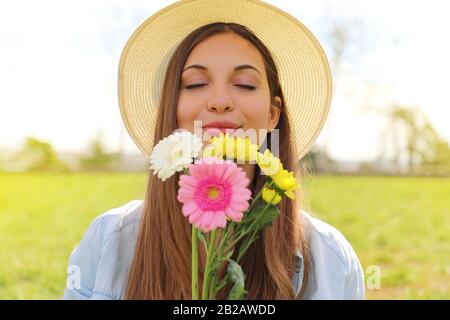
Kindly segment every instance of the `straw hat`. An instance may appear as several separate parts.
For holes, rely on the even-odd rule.
[[[329,111],[332,89],[331,73],[325,53],[315,37],[300,21],[280,9],[261,1],[253,0],[189,0],[177,2],[152,15],[137,28],[128,40],[122,52],[119,65],[118,88],[120,110],[126,129],[139,149],[147,156],[151,153],[153,145],[153,134],[165,72],[170,58],[181,41],[192,31],[203,25],[215,22],[234,22],[248,27],[269,49],[276,63],[285,100],[288,115],[292,129],[294,147],[299,160],[309,151],[321,131]]]

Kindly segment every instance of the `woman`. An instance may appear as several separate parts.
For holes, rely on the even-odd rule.
[[[162,10],[144,22],[130,38],[122,54],[119,71],[119,93],[121,113],[128,132],[143,153],[149,156],[154,144],[180,128],[194,132],[194,121],[202,121],[202,126],[219,127],[215,122],[228,122],[225,127],[268,131],[267,136],[257,143],[273,151],[278,147],[278,156],[286,169],[300,175],[298,161],[311,147],[322,127],[328,112],[331,93],[331,79],[326,57],[313,35],[299,22],[285,12],[259,1],[243,1],[197,0],[179,2]],[[70,256],[69,268],[78,272],[78,282],[69,282],[63,297],[68,299],[191,299],[191,227],[181,212],[177,197],[179,173],[164,182],[149,173],[145,201],[135,200],[101,214],[92,222],[80,243]],[[300,199],[297,195],[296,202],[284,197],[279,206],[280,216],[271,227],[265,229],[240,261],[246,276],[247,299],[364,299],[364,279],[361,265],[352,247],[339,231],[300,209]],[[264,183],[264,177],[254,163],[240,164],[250,181],[249,187],[254,196]],[[225,299],[230,287],[226,287],[218,294],[217,299]],[[204,265],[205,253],[200,251],[200,266]]]

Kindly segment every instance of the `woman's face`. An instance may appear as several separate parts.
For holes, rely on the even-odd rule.
[[[249,42],[243,38],[233,33],[226,33],[212,36],[198,44],[192,51],[187,60],[182,73],[180,93],[177,110],[178,127],[194,132],[194,121],[202,121],[201,127],[217,121],[233,123],[244,130],[253,129],[259,134],[259,129],[272,130],[277,124],[281,109],[271,105],[270,93],[263,59],[257,49]],[[210,133],[206,133],[204,127],[202,140],[206,140],[210,137]],[[276,102],[281,103],[281,99],[276,97]],[[239,67],[244,65],[248,67]],[[258,139],[259,143],[263,142]]]

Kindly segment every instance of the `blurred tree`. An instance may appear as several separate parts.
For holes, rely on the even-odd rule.
[[[450,148],[448,144],[438,133],[433,127],[420,109],[416,108],[408,108],[404,106],[394,104],[384,112],[387,119],[387,124],[383,132],[381,145],[383,146],[380,153],[379,158],[387,158],[399,167],[403,160],[409,172],[416,172],[421,170],[432,171],[433,167],[441,172],[446,169],[450,168]],[[390,149],[390,156],[388,154]]]
[[[84,170],[113,170],[117,167],[119,158],[119,153],[108,153],[101,140],[101,135],[97,134],[90,144],[87,156],[80,157],[80,168]]]
[[[300,161],[300,166],[305,174],[309,173],[310,174],[323,173],[330,172],[334,172],[336,168],[336,163],[328,154],[325,148],[314,145],[311,149]]]
[[[423,171],[444,175],[450,175],[450,147],[447,141],[437,134],[433,127],[432,128],[428,123],[424,129],[432,138],[430,144],[430,152],[426,156],[422,158],[421,166]]]
[[[323,146],[329,150],[336,138],[333,131],[340,130],[341,123],[337,122],[339,113],[346,109],[350,112],[366,112],[368,100],[372,99],[374,92],[378,87],[378,79],[374,78],[372,72],[364,72],[364,59],[379,42],[378,36],[379,32],[378,27],[369,17],[358,14],[358,6],[364,6],[357,1],[325,1],[316,4],[321,7],[318,14],[311,24],[325,50],[330,64],[333,81],[333,104],[328,115],[326,128],[321,133]],[[383,34],[382,39],[389,39],[389,35]],[[305,2],[305,6],[309,5]]]
[[[58,158],[57,154],[53,148],[49,143],[36,139],[32,137],[27,137],[25,141],[21,150],[13,156],[13,161],[19,163],[22,168],[27,171],[70,171],[70,168],[62,161]]]

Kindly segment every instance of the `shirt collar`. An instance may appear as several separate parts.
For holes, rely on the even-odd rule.
[[[295,256],[296,258],[295,266],[296,266],[295,272],[298,274],[303,266],[303,256],[300,250],[301,249],[297,249]]]

